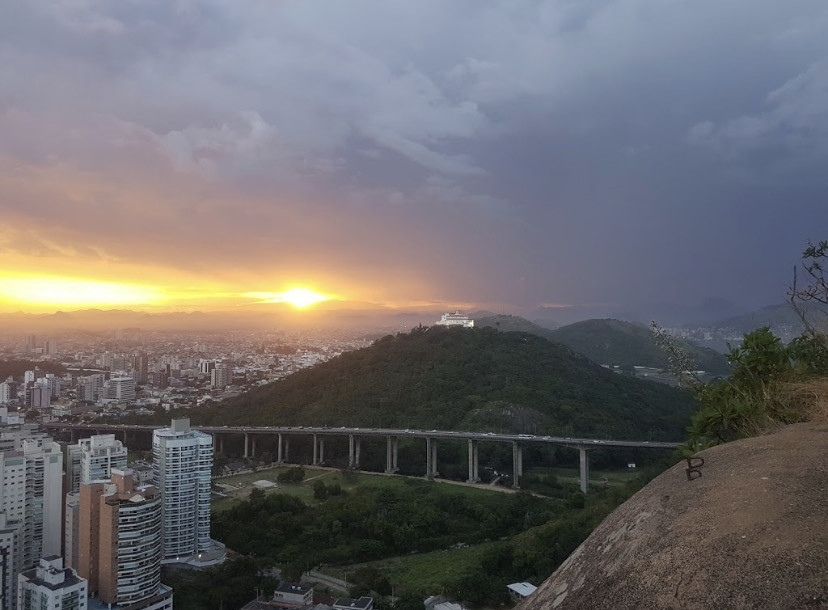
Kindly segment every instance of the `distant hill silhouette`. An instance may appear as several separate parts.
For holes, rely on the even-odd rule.
[[[475,314],[472,315],[476,326],[481,327],[490,327],[503,332],[524,332],[540,336],[550,340],[554,340],[554,331],[546,327],[537,324],[519,316],[503,314],[495,314],[488,312],[481,312],[485,315]]]
[[[649,329],[643,325],[612,319],[598,319],[579,322],[549,332],[549,338],[567,345],[577,352],[598,363],[620,366],[645,366],[665,369],[668,365],[667,354],[656,344]],[[690,355],[701,369],[716,375],[727,375],[730,371],[730,367],[724,355],[708,348],[700,347],[686,341],[677,341],[678,345]]]
[[[597,435],[620,438],[682,439],[695,403],[687,393],[663,385],[616,375],[561,345],[525,332],[498,332],[489,328],[460,329],[437,326],[382,338],[369,347],[346,353],[329,361],[208,408],[188,412],[194,423],[268,425],[388,426],[428,429],[506,430],[552,434]]]
[[[749,313],[724,319],[711,324],[712,327],[732,330],[739,333],[747,333],[761,327],[767,326],[777,335],[786,331],[795,334],[801,333],[804,329],[803,323],[789,302],[762,308]],[[824,326],[826,319],[826,307],[813,304],[803,304],[802,307],[811,323]]]

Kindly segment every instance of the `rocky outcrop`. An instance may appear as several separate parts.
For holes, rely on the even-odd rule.
[[[698,454],[705,460],[698,477],[688,480],[685,461],[669,469],[614,511],[532,596],[520,604],[519,609],[651,609],[828,608],[828,422],[791,425],[770,434],[714,447]]]

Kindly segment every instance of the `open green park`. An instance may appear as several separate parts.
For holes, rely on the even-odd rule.
[[[591,483],[595,490],[585,498],[577,489],[578,471],[564,468],[533,468],[525,478],[554,482],[555,498],[532,492],[518,493],[510,487],[437,480],[431,483],[419,478],[304,466],[304,479],[296,483],[280,482],[278,477],[298,467],[279,466],[213,479],[223,491],[213,497],[214,520],[231,550],[269,559],[295,577],[311,567],[360,588],[359,574],[379,573],[397,595],[429,595],[448,588],[467,589],[483,566],[499,565],[500,578],[528,579],[543,572],[528,560],[527,546],[541,543],[551,523],[560,522],[560,528],[582,533],[567,542],[567,549],[574,548],[599,516],[618,501],[606,502],[612,493],[627,493],[639,473],[635,471],[591,472]],[[536,529],[538,541],[532,540],[532,534],[516,545],[509,537]],[[320,482],[327,490],[338,489],[336,496],[319,497]],[[257,481],[267,481],[276,485],[255,491]]]

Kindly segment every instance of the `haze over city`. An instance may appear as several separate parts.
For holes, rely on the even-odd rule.
[[[700,304],[711,296],[747,310],[782,301],[802,249],[827,226],[828,96],[828,11],[822,1],[671,2],[636,0],[573,2],[290,2],[264,3],[159,1],[129,2],[6,0],[0,25],[0,254],[0,311],[49,312],[97,307],[165,311],[217,310],[285,301],[302,308],[321,298],[339,307],[454,308],[518,311],[565,304],[602,313]]]

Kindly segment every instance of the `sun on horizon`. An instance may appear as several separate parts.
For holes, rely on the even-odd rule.
[[[244,293],[243,296],[257,299],[261,303],[286,303],[300,309],[303,309],[315,304],[326,301],[332,300],[332,296],[320,293],[305,287],[293,287],[281,292],[254,292]]]

